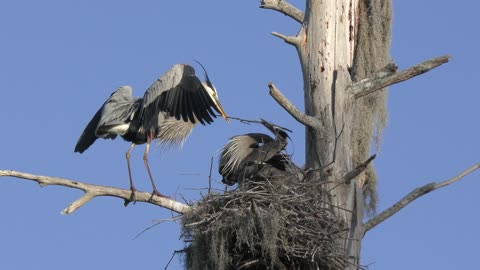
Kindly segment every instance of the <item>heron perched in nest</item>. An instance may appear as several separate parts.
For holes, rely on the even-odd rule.
[[[135,200],[135,189],[132,179],[130,164],[130,153],[135,145],[147,143],[143,158],[153,189],[153,194],[163,196],[156,188],[148,163],[148,156],[150,144],[154,139],[163,144],[182,144],[189,135],[196,124],[211,124],[216,116],[212,108],[218,112],[227,122],[228,119],[220,103],[216,88],[212,84],[204,67],[199,63],[205,73],[206,82],[201,82],[196,75],[193,67],[186,64],[178,64],[173,66],[151,85],[144,94],[143,98],[132,98],[132,88],[128,86],[122,86],[111,95],[92,118],[81,135],[75,147],[75,152],[82,153],[92,145],[97,138],[114,139],[119,135],[126,141],[131,142],[131,146],[126,153],[131,192],[132,190],[131,201]]]
[[[232,185],[236,183],[241,184],[243,180],[248,179],[265,166],[268,165],[284,172],[289,161],[287,155],[280,153],[287,146],[289,137],[286,131],[291,132],[291,130],[284,128],[261,119],[260,123],[262,124],[274,134],[276,138],[273,138],[268,135],[261,133],[251,133],[235,136],[231,138],[221,151],[219,167],[219,172],[223,177],[222,182],[228,185]]]

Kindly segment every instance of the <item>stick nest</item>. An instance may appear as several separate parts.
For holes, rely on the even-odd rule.
[[[347,259],[338,243],[344,243],[347,228],[335,217],[326,201],[322,181],[304,181],[298,172],[272,172],[272,170],[262,170],[253,177],[244,183],[238,189],[220,194],[211,194],[205,197],[192,212],[183,216],[183,238],[187,244],[185,251],[185,264],[187,269],[301,269],[314,266],[320,269],[344,269],[347,263]]]

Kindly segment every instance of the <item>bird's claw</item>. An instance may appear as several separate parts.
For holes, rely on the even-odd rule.
[[[159,190],[154,189],[152,192],[151,200],[152,198],[153,200],[153,196],[158,196],[164,198],[170,198],[169,196],[161,194],[161,193],[157,191]]]
[[[135,205],[136,199],[136,194],[135,196],[136,190],[133,186],[129,189],[131,190],[131,194],[129,199],[125,199],[124,204],[125,207],[127,207],[130,202],[133,202]]]

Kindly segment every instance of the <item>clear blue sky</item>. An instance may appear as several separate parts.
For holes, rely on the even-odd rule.
[[[82,155],[73,152],[74,145],[87,122],[111,92],[121,85],[131,85],[138,97],[161,74],[175,63],[201,61],[207,68],[228,114],[245,118],[262,117],[294,130],[289,150],[300,165],[304,159],[304,130],[268,96],[267,82],[272,81],[296,104],[302,108],[302,80],[297,55],[293,48],[269,34],[272,30],[295,35],[299,25],[286,17],[273,11],[258,9],[258,1],[53,1],[38,1],[4,1],[0,6],[0,81],[2,95],[0,109],[0,168],[68,178],[98,184],[128,188],[128,178],[124,155],[129,145],[120,139],[113,141],[98,141]],[[380,178],[380,210],[384,209],[418,186],[448,178],[479,161],[478,101],[480,97],[478,82],[479,47],[477,14],[480,4],[474,1],[459,4],[430,0],[420,1],[395,1],[392,49],[392,58],[402,68],[442,54],[453,54],[451,62],[429,73],[391,88],[388,102],[390,115],[381,151],[375,162]],[[119,199],[98,197],[70,216],[59,215],[61,210],[80,196],[82,192],[59,187],[41,188],[33,182],[2,178],[0,182],[0,269],[163,269],[174,250],[183,248],[177,223],[164,223],[132,241],[135,235],[152,224],[152,220],[172,217],[170,211],[140,203],[125,208]],[[363,264],[370,264],[370,269],[472,269],[478,266],[478,250],[480,219],[477,200],[480,181],[478,171],[456,184],[423,197],[366,235],[363,247]],[[180,193],[192,201],[199,198],[200,189],[208,185],[210,159],[231,135],[264,131],[261,127],[220,120],[209,126],[196,128],[182,150],[164,152],[158,147],[151,152],[150,163],[160,191],[172,196]],[[141,158],[144,149],[141,145],[132,154],[134,180],[139,189],[151,191]],[[169,269],[181,269],[181,264],[176,257]],[[304,1],[291,1],[303,9]]]

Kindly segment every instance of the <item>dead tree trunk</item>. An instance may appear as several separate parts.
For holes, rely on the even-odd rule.
[[[296,37],[286,37],[275,33],[297,49],[303,72],[305,104],[305,114],[301,116],[306,127],[306,167],[309,171],[308,178],[313,179],[321,179],[326,182],[325,188],[329,191],[324,199],[329,201],[333,211],[351,229],[347,239],[342,245],[351,261],[350,267],[354,268],[358,265],[362,237],[364,233],[362,223],[365,199],[362,191],[365,181],[374,186],[367,195],[375,206],[375,173],[369,169],[369,180],[364,173],[354,179],[345,179],[345,175],[352,171],[353,167],[367,159],[375,123],[380,123],[377,128],[383,128],[385,113],[385,91],[363,99],[356,99],[348,87],[352,85],[352,79],[362,79],[383,67],[389,60],[388,52],[390,37],[391,0],[354,0],[322,1],[308,0],[302,26]]]
[[[372,169],[368,175],[363,174],[349,184],[343,176],[349,172],[357,165],[368,158],[375,121],[384,124],[385,92],[379,92],[362,100],[354,98],[348,89],[354,79],[362,79],[386,65],[389,56],[391,5],[390,0],[361,0],[321,1],[307,1],[305,21],[301,33],[301,43],[297,46],[304,74],[305,114],[316,117],[321,124],[318,134],[308,127],[306,131],[307,141],[306,168],[319,169],[331,164],[331,173],[324,178],[328,183],[327,190],[331,190],[332,205],[338,217],[344,220],[350,230],[347,240],[343,243],[347,257],[352,259],[347,268],[354,269],[359,265],[361,242],[364,232],[363,228],[364,198],[362,190],[365,182],[373,184],[373,191],[366,194],[375,199],[375,175]],[[322,177],[322,169],[309,177]],[[384,127],[380,124],[379,129]]]

